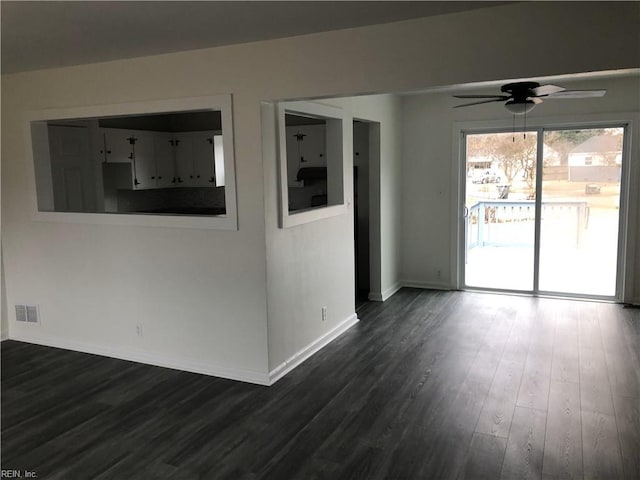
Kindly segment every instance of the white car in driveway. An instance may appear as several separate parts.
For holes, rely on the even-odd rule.
[[[484,184],[491,183],[501,183],[501,178],[499,173],[493,170],[480,170],[472,173],[472,183],[480,183]]]

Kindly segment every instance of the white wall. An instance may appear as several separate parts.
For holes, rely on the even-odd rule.
[[[73,67],[2,76],[2,234],[9,313],[16,302],[40,304],[43,325],[35,329],[16,324],[10,314],[10,335],[14,337],[255,380],[265,379],[269,370],[327,328],[299,328],[295,321],[316,322],[318,303],[327,302],[332,321],[339,321],[352,307],[352,271],[338,282],[336,271],[323,271],[307,285],[311,296],[301,298],[299,307],[282,307],[287,289],[300,272],[316,266],[333,253],[346,261],[352,249],[352,224],[347,216],[333,218],[300,230],[300,234],[275,232],[272,165],[262,158],[260,101],[267,100],[393,92],[488,80],[638,67],[637,4],[526,2],[494,8],[371,27],[316,34],[309,36]],[[28,174],[25,111],[218,94],[233,93],[239,231],[226,231],[34,222],[35,183]],[[381,159],[379,240],[373,237],[371,247],[379,250],[380,270],[370,272],[382,295],[396,288],[399,277],[398,257],[401,247],[399,200],[401,195],[399,164]],[[392,159],[403,149],[392,130],[401,128],[399,122],[381,135],[383,156]],[[288,246],[299,250],[301,263],[282,268],[278,254]],[[302,254],[318,243],[324,245],[316,258]],[[446,239],[434,238],[438,251],[446,251]],[[135,324],[143,322],[144,338],[135,337]],[[399,107],[389,98],[387,109],[397,113]],[[448,179],[438,172],[429,182]],[[283,272],[283,277],[273,276],[273,267]],[[323,299],[315,296],[329,288]],[[281,325],[277,314],[285,311]]]
[[[354,318],[355,307],[353,191],[351,177],[345,180],[347,184],[349,212],[345,214],[285,229],[278,228],[278,192],[275,174],[277,165],[273,106],[264,106],[263,127],[265,179],[265,200],[269,337],[269,369],[285,368],[285,362],[295,362],[296,355],[304,355],[307,347],[337,328],[349,325]],[[372,239],[371,254],[379,256],[375,263],[382,266],[382,271],[372,276],[372,287],[379,296],[381,287],[398,284],[399,261],[397,245],[400,219],[396,212],[400,211],[400,172],[401,146],[399,98],[392,95],[371,96],[321,100],[322,102],[345,109],[353,117],[381,123],[381,151],[378,165],[372,166],[372,170],[385,172],[371,174],[378,180],[376,190],[382,192],[371,206],[372,215],[380,219],[382,235]],[[327,306],[327,321],[322,321],[322,306]],[[348,151],[352,151],[352,135],[349,135]],[[347,171],[352,171],[350,155]]]
[[[54,107],[67,107],[234,92],[236,82],[231,78],[221,79],[215,68],[209,66],[206,76],[197,65],[217,63],[201,59],[185,68],[180,55],[38,72],[3,77],[2,168],[3,242],[11,337],[243,379],[266,382],[267,366],[266,304],[261,154],[260,141],[236,141],[238,196],[238,231],[156,228],[43,222],[34,220],[35,189],[27,167],[24,112]],[[255,97],[239,95],[235,100],[234,127],[240,132],[259,132],[260,126]],[[17,303],[39,304],[42,318],[42,326],[15,324],[10,307]],[[143,324],[143,338],[136,337],[136,324]]]
[[[402,239],[402,278],[404,284],[442,288],[455,287],[453,256],[457,247],[452,231],[458,217],[452,198],[453,172],[452,163],[456,163],[453,133],[456,122],[479,121],[502,121],[511,122],[511,116],[499,103],[458,109],[452,108],[465,101],[451,97],[457,92],[450,92],[404,96],[403,101],[404,147],[403,168],[403,203],[405,215]],[[601,112],[606,120],[611,114],[622,113],[637,114],[640,110],[640,79],[637,75],[619,78],[602,78],[597,80],[573,82],[562,80],[549,82],[576,89],[608,89],[604,98],[567,100],[547,100],[528,115],[529,123],[534,123],[539,118],[569,118],[573,121],[580,122]],[[631,182],[631,193],[635,196],[639,166],[638,149],[638,125],[635,121],[632,143],[634,147],[630,160],[637,178]],[[637,284],[633,298],[640,298],[640,284]],[[523,117],[517,117],[518,125],[522,125]],[[640,275],[640,271],[636,267],[635,276]],[[441,270],[441,279],[436,273]],[[640,242],[640,231],[636,237]]]

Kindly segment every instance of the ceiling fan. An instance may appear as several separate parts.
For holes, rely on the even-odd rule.
[[[514,114],[519,115],[525,114],[529,112],[537,105],[543,102],[543,99],[567,99],[601,97],[606,94],[606,90],[569,90],[563,87],[554,85],[541,85],[537,82],[529,81],[509,83],[501,87],[502,95],[454,95],[455,98],[476,99],[484,99],[480,101],[454,106],[457,108],[495,102],[504,102],[505,108]]]

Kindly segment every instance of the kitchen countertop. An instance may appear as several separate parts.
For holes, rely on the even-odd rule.
[[[174,207],[170,208],[166,208],[142,211],[134,212],[129,212],[132,213],[156,214],[177,215],[196,215],[209,216],[224,215],[226,212],[225,208],[221,207]]]

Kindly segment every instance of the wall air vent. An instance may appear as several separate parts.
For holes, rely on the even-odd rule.
[[[27,322],[27,310],[25,305],[16,305],[16,320],[19,322]]]
[[[16,321],[20,322],[31,323],[39,323],[39,312],[37,306],[29,305],[16,305]]]

